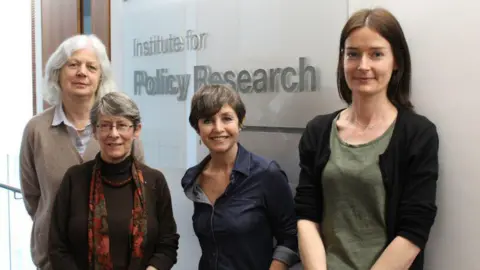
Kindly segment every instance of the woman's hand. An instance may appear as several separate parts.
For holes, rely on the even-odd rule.
[[[158,269],[152,266],[149,266],[145,269],[148,270],[158,270]]]

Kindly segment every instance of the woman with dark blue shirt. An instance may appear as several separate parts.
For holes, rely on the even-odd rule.
[[[199,265],[199,270],[268,270],[286,269],[298,261],[296,231],[296,220],[292,195],[286,175],[275,161],[271,161],[249,152],[238,143],[238,136],[246,112],[245,107],[237,92],[225,85],[207,85],[198,90],[193,97],[189,121],[211,153],[201,163],[187,170],[182,180],[182,185],[187,197],[194,202],[193,226],[200,243],[202,254]]]

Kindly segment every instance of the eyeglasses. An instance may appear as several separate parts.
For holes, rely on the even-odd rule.
[[[128,132],[133,125],[129,125],[120,123],[115,125],[111,123],[102,123],[96,126],[102,133],[108,133],[115,127],[118,133],[124,133]]]

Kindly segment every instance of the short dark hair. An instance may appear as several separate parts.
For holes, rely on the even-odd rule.
[[[242,125],[246,113],[246,109],[244,104],[241,99],[240,95],[227,84],[212,84],[208,85],[205,85],[198,89],[192,97],[191,106],[191,110],[189,118],[190,125],[198,132],[198,120],[211,117],[217,113],[225,105],[230,105],[235,112],[239,120],[239,124]]]
[[[345,25],[341,33],[339,50],[339,54],[337,72],[337,85],[340,97],[349,105],[352,103],[352,92],[349,88],[346,81],[344,72],[343,59],[345,51],[345,42],[349,35],[355,30],[363,27],[367,27],[378,33],[389,42],[392,49],[393,55],[398,69],[394,71],[388,85],[387,94],[388,99],[396,106],[408,109],[414,109],[410,100],[411,82],[411,60],[408,45],[401,27],[396,18],[388,11],[382,8],[376,8],[374,9],[363,9],[356,12],[351,16]]]

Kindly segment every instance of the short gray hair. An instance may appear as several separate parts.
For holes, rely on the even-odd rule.
[[[135,129],[141,121],[140,113],[138,107],[134,101],[126,94],[121,92],[111,92],[106,94],[102,97],[96,100],[90,112],[90,119],[91,123],[95,128],[98,122],[100,115],[109,116],[113,116],[124,117],[131,121]]]
[[[99,86],[96,93],[96,97],[97,99],[110,92],[116,91],[116,86],[114,82],[110,63],[105,46],[99,38],[94,35],[76,35],[63,41],[55,51],[49,58],[46,64],[44,82],[42,91],[43,99],[51,105],[57,105],[61,103],[61,89],[59,83],[59,76],[61,68],[65,65],[69,57],[76,51],[83,49],[92,49],[95,53],[100,63],[101,69],[101,76]]]

